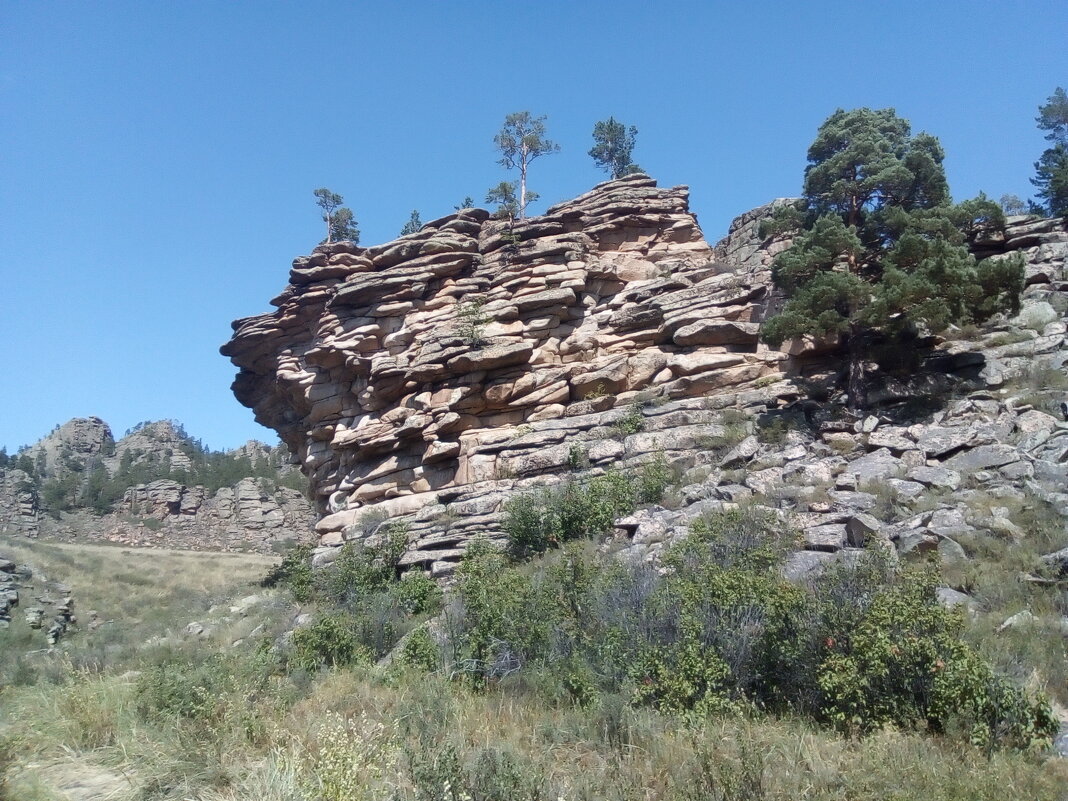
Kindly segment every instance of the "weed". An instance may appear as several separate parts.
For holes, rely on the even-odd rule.
[[[485,328],[491,319],[482,311],[486,301],[482,298],[476,298],[471,300],[462,302],[457,306],[457,333],[466,344],[474,348],[479,348],[486,344]]]
[[[584,470],[589,468],[590,462],[585,450],[581,444],[577,443],[572,443],[569,447],[567,461],[568,468],[573,472]]]
[[[594,388],[589,390],[584,394],[583,399],[587,401],[596,400],[607,397],[608,393],[606,386],[603,382],[599,382]]]
[[[614,424],[615,429],[623,436],[629,436],[643,431],[645,427],[645,421],[641,406],[638,404],[631,404],[623,415]]]

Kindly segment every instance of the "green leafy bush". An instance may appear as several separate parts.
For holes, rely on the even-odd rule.
[[[611,470],[586,481],[566,481],[558,486],[520,495],[505,504],[502,526],[508,537],[510,555],[519,559],[557,547],[568,541],[599,536],[611,530],[615,520],[630,513],[640,506],[655,503],[660,500],[672,477],[671,472],[661,458],[647,465],[638,475],[630,475]]]
[[[266,585],[286,584],[299,601],[315,603],[320,614],[314,624],[294,631],[289,652],[289,663],[307,671],[375,661],[387,655],[404,635],[426,617],[438,613],[442,604],[442,593],[437,584],[423,574],[414,574],[399,580],[399,560],[407,545],[408,531],[406,525],[395,523],[382,527],[370,542],[345,544],[332,565],[316,570],[311,570],[308,549],[298,549],[288,554],[264,581]]]
[[[580,706],[595,706],[597,697],[625,694],[633,705],[648,705],[667,712],[711,713],[752,708],[806,717],[849,733],[865,733],[887,726],[959,735],[981,746],[1029,747],[1047,743],[1057,727],[1047,705],[997,676],[964,640],[961,614],[941,607],[936,596],[937,576],[929,570],[901,570],[879,551],[824,571],[811,586],[786,582],[780,568],[796,536],[772,513],[757,509],[736,509],[706,515],[693,523],[691,536],[665,553],[661,569],[609,559],[577,541],[536,562],[510,566],[502,553],[483,543],[471,548],[457,575],[456,598],[449,611],[452,670],[475,679],[475,685],[536,673]]]
[[[284,586],[290,590],[295,600],[305,602],[311,598],[313,579],[311,564],[312,546],[298,546],[284,555],[280,564],[272,568],[261,581],[261,586],[267,587]]]
[[[358,631],[359,621],[349,614],[341,612],[323,615],[309,626],[293,631],[291,663],[305,670],[316,670],[322,667],[334,667],[371,662],[372,653],[360,640]]]
[[[425,625],[411,631],[401,648],[398,658],[402,665],[424,672],[430,672],[440,669],[442,664],[441,649]]]
[[[616,421],[615,427],[621,435],[626,436],[638,433],[644,430],[645,424],[644,416],[642,412],[641,406],[635,403],[630,405],[624,415]]]

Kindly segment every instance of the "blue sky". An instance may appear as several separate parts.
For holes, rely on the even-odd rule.
[[[4,302],[0,333],[6,370],[0,400],[0,443],[12,451],[73,416],[100,415],[118,434],[142,419],[176,418],[212,448],[233,447],[252,437],[275,441],[228,392],[235,369],[217,352],[234,318],[262,313],[285,284],[291,258],[310,251],[323,235],[311,190],[327,185],[355,210],[364,246],[395,238],[414,207],[430,220],[509,176],[495,161],[492,138],[507,113],[524,110],[547,115],[549,134],[563,150],[534,163],[530,181],[547,205],[581,193],[603,178],[587,155],[593,123],[611,115],[639,129],[635,159],[664,185],[689,184],[693,207],[710,242],[721,238],[733,217],[770,199],[799,192],[807,147],[820,123],[838,107],[889,107],[942,140],[953,196],[1029,194],[1033,163],[1045,146],[1033,117],[1056,86],[1068,86],[1068,2],[999,2],[566,2],[55,2],[0,0],[0,275]]]

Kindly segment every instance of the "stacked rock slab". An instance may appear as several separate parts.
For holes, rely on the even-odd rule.
[[[347,243],[327,244],[294,262],[289,285],[273,302],[275,312],[234,322],[234,337],[221,349],[240,369],[232,389],[261,423],[278,431],[310,478],[321,519],[317,525],[321,546],[333,546],[368,534],[384,519],[405,516],[411,536],[402,564],[447,574],[473,535],[500,536],[500,507],[515,491],[557,480],[577,463],[596,471],[610,467],[627,470],[660,458],[688,476],[719,466],[707,445],[724,437],[726,407],[762,412],[798,399],[798,389],[785,375],[804,373],[802,361],[820,353],[818,343],[787,343],[781,352],[759,343],[759,323],[779,302],[771,290],[771,260],[788,241],[761,241],[756,229],[780,200],[742,216],[714,249],[707,244],[689,207],[686,187],[660,188],[645,175],[608,182],[535,218],[508,223],[471,208],[429,223],[419,232],[367,250]],[[987,244],[997,254],[1020,249],[1004,240]],[[955,370],[952,358],[941,369]]]
[[[571,443],[582,441],[592,464],[609,464],[629,454],[610,430],[623,409],[637,400],[679,401],[775,381],[784,355],[758,343],[758,327],[771,276],[766,261],[738,271],[717,260],[689,209],[686,187],[660,188],[645,175],[609,182],[536,218],[514,222],[492,220],[484,210],[468,209],[429,223],[419,232],[367,250],[343,242],[321,246],[309,257],[297,259],[274,313],[236,321],[232,340],[221,349],[242,369],[233,385],[237,397],[298,454],[325,517],[317,526],[325,542],[340,543],[372,506],[380,518],[460,501],[469,488],[505,488],[564,468]],[[679,410],[692,425],[712,425],[712,416],[700,405]],[[671,448],[651,432],[647,448]],[[500,499],[476,504],[487,515]]]

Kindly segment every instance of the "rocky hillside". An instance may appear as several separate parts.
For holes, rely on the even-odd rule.
[[[279,543],[307,539],[314,515],[302,489],[305,483],[282,448],[274,448],[252,441],[229,453],[208,451],[171,420],[141,423],[116,442],[107,424],[98,418],[81,418],[69,421],[0,466],[0,532],[69,540],[100,540],[130,545],[201,549],[271,549]]]
[[[909,517],[909,504],[931,493],[981,485],[1016,499],[1038,497],[1068,514],[1068,431],[1058,410],[1065,391],[1068,228],[1064,220],[1011,219],[1006,231],[974,244],[983,255],[1023,252],[1029,265],[1024,310],[1016,320],[920,342],[921,365],[906,378],[871,370],[872,398],[884,410],[862,420],[849,419],[840,405],[803,400],[842,369],[834,343],[793,341],[776,351],[758,341],[760,321],[777,307],[770,280],[770,259],[789,243],[758,238],[758,224],[776,204],[742,215],[714,248],[706,242],[681,187],[666,189],[640,174],[600,185],[587,194],[513,225],[471,208],[426,224],[420,232],[371,249],[334,242],[296,261],[273,313],[234,322],[234,337],[221,349],[239,368],[234,394],[291,447],[311,481],[321,519],[316,526],[324,548],[367,534],[384,518],[405,516],[411,537],[404,564],[448,574],[472,535],[500,536],[500,507],[516,493],[579,472],[586,476],[664,461],[678,478],[671,511],[653,510],[619,525],[643,556],[706,506],[757,494],[804,531],[806,559],[819,559],[877,534],[916,548],[940,547],[948,513],[970,526],[966,510]]]

